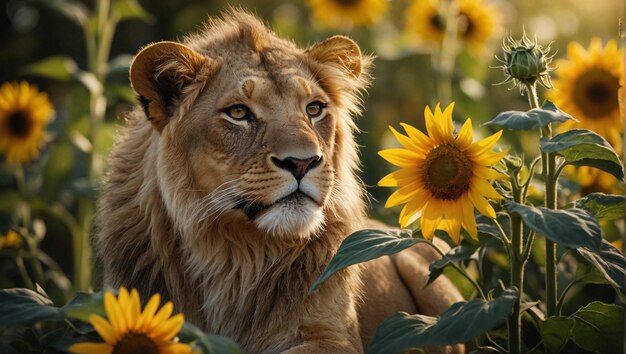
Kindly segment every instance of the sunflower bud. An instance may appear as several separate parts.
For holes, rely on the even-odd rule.
[[[547,88],[551,88],[552,86],[549,73],[553,70],[549,65],[554,55],[549,55],[550,48],[549,44],[545,49],[538,44],[537,40],[531,41],[524,32],[521,40],[516,40],[509,36],[506,37],[503,44],[504,59],[497,58],[503,65],[498,67],[504,71],[506,78],[502,83],[513,82],[515,86],[519,86],[523,93],[527,85],[534,85],[537,81]]]
[[[507,169],[516,173],[520,171],[523,166],[523,162],[521,158],[517,156],[510,155],[506,155],[503,160],[505,164]]]

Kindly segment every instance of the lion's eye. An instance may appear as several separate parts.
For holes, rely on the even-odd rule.
[[[306,112],[307,116],[311,119],[316,118],[322,115],[323,111],[324,113],[325,104],[319,101],[314,101],[316,102],[309,103],[306,107]]]
[[[225,109],[224,112],[227,116],[235,120],[240,120],[249,119],[251,115],[250,109],[246,106],[241,104],[236,104]]]

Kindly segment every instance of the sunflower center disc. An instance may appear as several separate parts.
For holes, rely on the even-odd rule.
[[[159,354],[158,348],[155,342],[150,338],[143,333],[135,332],[128,332],[122,339],[118,341],[113,350],[112,354],[135,354],[139,353],[144,354]]]
[[[469,16],[468,17],[465,13],[461,12],[460,14],[459,12],[459,18],[458,31],[460,36],[464,38],[468,38],[469,37],[473,34],[475,27],[471,20]]]
[[[437,198],[447,200],[452,200],[456,199],[469,189],[472,172],[472,164],[468,157],[457,148],[451,145],[441,145],[429,152],[425,160],[422,174],[423,180],[427,189]]]
[[[576,104],[585,115],[589,117],[600,117],[608,115],[614,110],[618,109],[618,96],[619,83],[618,78],[606,71],[599,69],[590,69],[580,76],[574,85],[574,99]]]
[[[23,138],[27,137],[29,133],[31,124],[28,116],[22,112],[16,111],[9,115],[7,122],[8,122],[8,129],[13,136]]]

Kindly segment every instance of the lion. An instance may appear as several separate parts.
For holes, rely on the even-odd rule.
[[[370,83],[371,56],[362,54],[357,44],[346,36],[335,36],[305,49],[275,35],[256,16],[240,10],[232,10],[220,19],[210,19],[204,29],[180,42],[158,42],[142,48],[130,66],[130,81],[140,104],[126,116],[126,125],[117,135],[98,203],[96,251],[103,262],[105,286],[137,288],[143,299],[155,293],[172,302],[187,320],[210,333],[230,337],[249,353],[363,353],[380,321],[399,310],[436,315],[463,298],[445,276],[425,288],[428,264],[435,256],[421,247],[342,270],[309,295],[312,283],[319,277],[347,235],[372,223],[367,219],[363,185],[356,176],[360,164],[354,136],[357,128],[353,118],[361,114],[361,96]]]

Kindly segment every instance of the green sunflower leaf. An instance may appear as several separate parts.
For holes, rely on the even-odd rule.
[[[601,230],[596,218],[586,210],[575,208],[563,210],[554,210],[541,207],[534,207],[522,205],[511,201],[506,201],[505,206],[509,213],[517,213],[522,217],[524,224],[534,231],[543,235],[551,241],[568,248],[574,248],[585,247],[591,250],[599,251],[602,243]]]
[[[565,158],[567,163],[577,166],[588,166],[597,168],[611,174],[620,180],[623,180],[624,176],[622,163],[610,144],[604,138],[592,131],[584,129],[574,129],[555,136],[551,139],[541,138],[540,147],[543,152],[556,153]]]
[[[603,220],[614,220],[626,217],[626,196],[622,195],[613,195],[601,193],[592,193],[571,203],[571,206],[578,208],[584,209],[592,213],[597,218]]]
[[[227,337],[207,334],[189,322],[185,322],[178,336],[181,342],[186,343],[194,342],[202,349],[204,354],[242,354],[245,352],[233,341]]]
[[[598,271],[600,271],[609,282],[623,293],[626,294],[626,257],[616,248],[607,241],[602,239],[601,247],[599,251],[593,251],[581,247],[576,250],[590,263],[595,266]]]
[[[443,269],[447,266],[452,262],[458,262],[470,258],[475,252],[476,248],[466,245],[459,245],[450,250],[445,256],[440,259],[433,261],[429,266],[429,272],[430,270],[428,281],[426,285],[428,285],[436,279],[443,273]]]
[[[385,320],[378,328],[371,343],[368,353],[398,353],[407,351],[413,348],[446,345],[466,342],[504,323],[518,297],[518,291],[514,288],[508,288],[498,297],[490,301],[476,299],[466,302],[459,302],[454,304],[438,318],[421,315],[411,315],[403,312],[393,315]]]
[[[141,6],[137,0],[113,0],[111,4],[111,11],[113,15],[116,19],[120,21],[130,19],[139,19],[149,23],[153,22],[154,17],[149,13]]]
[[[399,252],[419,242],[424,242],[424,240],[413,238],[410,230],[379,229],[364,229],[356,232],[350,235],[343,241],[338,250],[320,277],[312,286],[309,292],[312,292],[327,279],[337,272],[349,266]]]
[[[552,122],[564,122],[575,119],[568,114],[560,110],[550,101],[546,101],[541,108],[534,108],[528,111],[507,111],[499,113],[494,119],[482,124],[485,125],[498,125],[513,130],[534,130],[545,127]]]
[[[47,296],[26,288],[0,289],[0,327],[21,324],[28,324],[44,320],[61,320],[65,318],[64,312],[60,309],[54,306],[52,302]]]
[[[593,302],[580,309],[569,317],[575,321],[571,331],[572,335],[572,340],[580,347],[586,350],[601,354],[620,353],[624,351],[624,308],[620,306],[616,305],[599,302]]]
[[[78,65],[70,56],[57,55],[59,56],[52,56],[39,61],[28,66],[24,69],[24,73],[27,74],[43,77],[61,81],[72,81],[78,71]]]
[[[78,293],[72,301],[61,308],[69,317],[75,318],[83,321],[88,322],[90,314],[96,314],[104,317],[106,313],[104,306],[104,292],[100,292],[96,293]]]
[[[557,353],[561,353],[563,348],[567,343],[571,336],[571,331],[575,324],[575,320],[565,317],[555,317],[548,317],[546,320],[539,323],[539,327],[546,351],[550,354]]]

